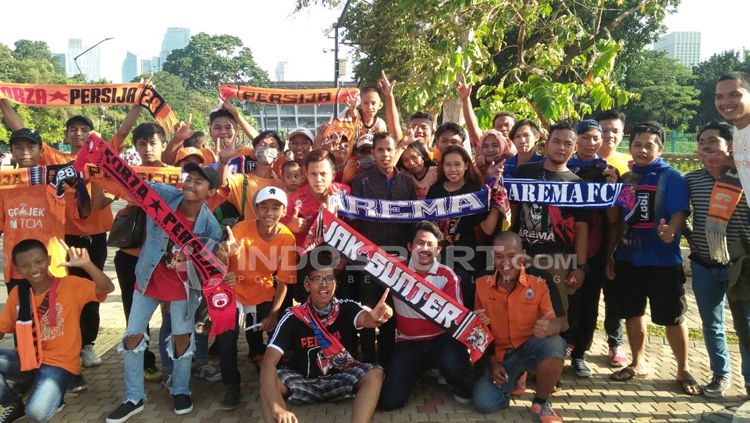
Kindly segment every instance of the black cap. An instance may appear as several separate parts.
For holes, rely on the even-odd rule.
[[[194,171],[200,173],[204,178],[208,180],[212,189],[218,188],[222,185],[220,179],[218,172],[214,169],[209,166],[202,166],[196,163],[187,163],[182,168],[184,172],[189,173]]]
[[[601,133],[602,129],[598,121],[591,119],[584,119],[578,123],[576,129],[576,133],[579,135],[584,133],[591,129],[595,129]]]
[[[9,144],[13,144],[14,141],[23,140],[28,140],[37,143],[42,144],[42,139],[40,135],[37,131],[27,128],[22,128],[13,132],[9,140]]]
[[[72,124],[75,123],[80,123],[84,124],[88,126],[92,129],[94,128],[93,122],[88,117],[81,115],[75,115],[67,120],[65,125],[66,129]]]

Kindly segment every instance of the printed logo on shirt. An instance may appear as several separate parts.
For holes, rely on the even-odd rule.
[[[46,209],[43,207],[30,207],[25,203],[21,203],[16,207],[7,209],[6,214],[10,218],[9,223],[10,229],[39,229],[43,228],[42,220],[39,218],[44,218],[46,214]]]
[[[527,299],[531,300],[534,296],[534,292],[533,289],[530,288],[526,290],[524,294],[526,298]]]

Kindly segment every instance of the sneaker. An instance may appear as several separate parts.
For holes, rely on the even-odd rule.
[[[628,360],[625,354],[620,346],[616,346],[614,347],[610,347],[608,352],[609,364],[613,367],[619,367],[621,368],[627,366]]]
[[[75,393],[86,391],[88,389],[88,385],[82,375],[74,376],[74,379],[70,383],[67,389],[68,392]]]
[[[527,384],[526,381],[528,376],[528,372],[524,372],[519,378],[516,383],[511,392],[511,397],[517,397],[522,395],[525,393]]]
[[[162,373],[159,369],[158,367],[149,367],[151,368],[144,369],[144,380],[148,381],[149,382],[158,382],[162,380]]]
[[[240,400],[240,395],[241,391],[239,385],[227,385],[225,392],[219,406],[220,409],[226,411],[231,411],[237,408],[239,404]]]
[[[0,414],[0,423],[10,423],[15,422],[25,417],[25,407],[23,401],[19,398],[14,402],[4,408],[2,414]]]
[[[588,366],[585,359],[572,359],[571,364],[577,377],[584,378],[588,378],[592,376],[592,372]]]
[[[703,387],[703,392],[706,397],[711,398],[718,398],[722,397],[725,392],[732,386],[731,377],[728,375],[724,376],[714,375],[710,383]]]
[[[84,345],[81,352],[81,357],[83,366],[88,368],[93,367],[97,367],[101,365],[102,361],[100,357],[95,353],[93,345]]]
[[[448,384],[447,380],[442,375],[438,377],[437,380],[438,385],[447,386]]]
[[[174,405],[174,412],[178,415],[182,415],[190,413],[193,409],[193,405],[190,396],[185,394],[181,394],[172,396]]]
[[[453,397],[455,400],[457,402],[462,405],[466,405],[471,404],[472,400],[472,398],[470,397],[463,397],[457,394],[454,394]]]
[[[140,400],[137,404],[131,401],[127,401],[123,403],[106,418],[106,423],[120,423],[125,421],[144,410],[144,401]]]
[[[206,380],[210,382],[218,382],[222,380],[221,373],[208,364],[204,364],[204,365],[197,367],[194,373],[195,376]]]
[[[542,403],[533,403],[530,409],[531,413],[535,415],[541,423],[554,423],[563,422],[562,418],[556,413],[552,409],[551,404],[549,400]]]

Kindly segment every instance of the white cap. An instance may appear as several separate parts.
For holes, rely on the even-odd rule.
[[[360,137],[357,141],[356,145],[356,149],[358,149],[365,146],[369,146],[372,147],[373,145],[373,135],[371,134],[365,134]]]
[[[278,201],[286,207],[287,205],[287,196],[283,189],[276,187],[272,186],[268,186],[260,190],[256,195],[255,200],[255,205],[259,204],[264,201],[269,200],[274,200]]]
[[[294,129],[289,133],[288,138],[289,139],[298,134],[301,134],[305,136],[312,142],[314,141],[314,136],[310,130],[306,128],[302,127],[299,127]]]

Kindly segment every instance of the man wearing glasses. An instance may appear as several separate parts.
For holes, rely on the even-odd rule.
[[[261,397],[265,422],[299,422],[294,413],[287,409],[286,402],[294,404],[310,404],[324,401],[333,402],[354,397],[351,422],[370,422],[377,404],[384,376],[382,368],[374,364],[357,362],[350,354],[357,330],[377,327],[389,320],[394,312],[386,303],[387,291],[372,309],[364,309],[354,301],[336,299],[335,292],[337,284],[335,273],[336,265],[328,250],[317,248],[301,258],[305,264],[303,271],[305,289],[309,295],[307,301],[299,306],[291,307],[280,320],[270,340],[261,365]],[[284,353],[291,353],[292,357],[288,367],[276,368]]]

